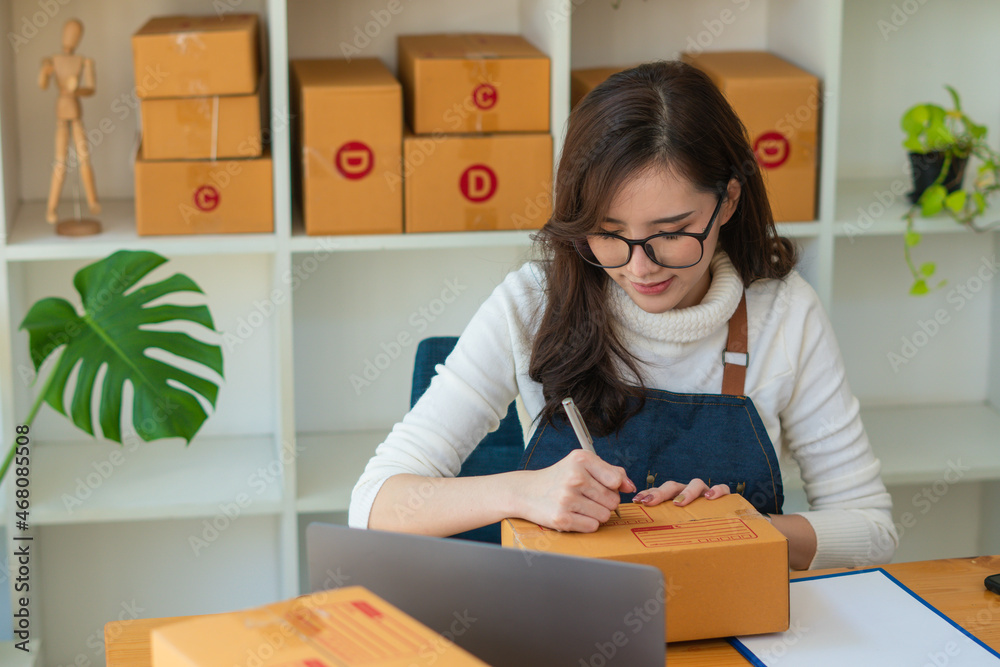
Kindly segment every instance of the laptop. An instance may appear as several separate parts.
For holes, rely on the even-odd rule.
[[[324,523],[310,523],[306,533],[310,592],[360,584],[490,665],[563,665],[569,667],[598,667],[607,665],[663,667],[665,660],[665,593],[662,572],[650,566],[505,548],[498,545],[360,529]]]

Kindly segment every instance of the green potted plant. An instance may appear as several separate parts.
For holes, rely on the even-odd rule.
[[[984,231],[991,228],[977,225],[975,220],[987,210],[989,196],[1000,188],[1000,155],[987,144],[987,128],[971,120],[962,109],[958,93],[950,86],[945,86],[951,97],[953,108],[947,110],[933,103],[916,104],[905,111],[901,119],[901,126],[906,135],[903,146],[908,149],[914,181],[914,190],[910,194],[911,205],[903,215],[906,225],[904,244],[905,259],[914,281],[909,293],[916,295],[925,294],[931,290],[927,281],[937,272],[934,262],[926,262],[917,267],[910,250],[921,242],[921,235],[914,228],[915,217],[932,217],[943,212],[949,215],[958,223],[975,231]],[[971,158],[978,160],[978,167],[971,185],[965,185],[965,172]],[[940,281],[935,287],[942,287],[946,281]]]
[[[29,427],[43,402],[72,420],[77,427],[95,436],[92,399],[99,370],[105,368],[97,418],[104,438],[122,443],[123,386],[130,381],[134,394],[131,420],[136,433],[145,441],[180,436],[189,443],[208,416],[195,394],[202,396],[214,409],[219,388],[213,381],[146,355],[147,350],[154,347],[201,365],[223,376],[223,359],[220,346],[198,340],[186,333],[146,327],[167,322],[193,323],[214,331],[211,315],[206,305],[174,305],[157,301],[163,297],[178,292],[203,292],[187,275],[176,274],[153,284],[139,285],[141,279],[168,260],[155,253],[143,251],[119,251],[76,272],[73,282],[84,306],[82,315],[65,299],[52,297],[39,300],[30,308],[20,326],[29,332],[30,357],[37,373],[51,355],[60,352],[21,427]],[[70,373],[79,366],[68,415],[64,398]],[[1,482],[13,459],[17,445],[13,443],[0,469]]]

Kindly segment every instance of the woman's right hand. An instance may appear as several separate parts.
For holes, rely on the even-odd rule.
[[[517,515],[542,526],[561,531],[593,532],[609,518],[620,502],[619,493],[632,493],[637,490],[623,468],[609,464],[593,453],[578,448],[558,462],[541,470],[520,472],[515,496],[519,505]]]

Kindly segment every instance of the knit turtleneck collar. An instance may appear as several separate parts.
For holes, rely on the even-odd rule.
[[[642,337],[670,343],[689,343],[705,338],[727,322],[735,311],[743,291],[743,284],[734,266],[726,253],[718,251],[711,260],[710,267],[712,280],[706,295],[698,305],[657,314],[649,313],[641,309],[615,281],[608,281],[612,305],[626,331]]]

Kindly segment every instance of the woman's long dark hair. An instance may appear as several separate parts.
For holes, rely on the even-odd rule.
[[[609,277],[604,270],[585,263],[575,250],[574,241],[597,229],[622,185],[648,167],[658,166],[690,181],[697,190],[722,194],[733,177],[741,183],[741,192],[733,215],[720,231],[719,245],[730,257],[745,286],[760,278],[784,278],[796,264],[795,245],[777,234],[762,177],[744,126],[719,90],[703,72],[682,62],[655,62],[617,73],[591,91],[572,112],[556,178],[554,213],[536,237],[546,252],[546,305],[533,346],[528,375],[542,385],[546,403],[539,418],[546,421],[561,412],[561,399],[572,395],[596,436],[615,432],[641,407],[643,380],[637,359],[625,348],[607,297]]]

